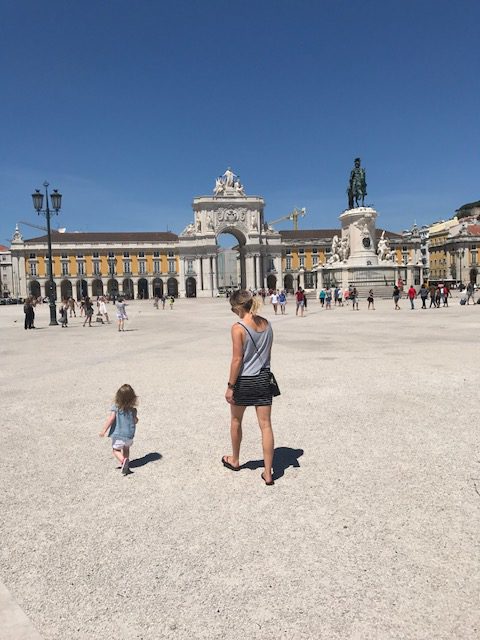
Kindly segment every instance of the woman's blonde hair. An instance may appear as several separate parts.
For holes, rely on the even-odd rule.
[[[115,404],[122,410],[129,410],[133,409],[136,405],[138,399],[132,387],[128,384],[123,384],[117,391],[115,397]]]
[[[249,291],[245,290],[238,290],[233,293],[230,298],[230,302],[231,306],[234,311],[241,309],[252,314],[253,316],[258,315],[258,312],[262,305],[261,297],[254,295]]]

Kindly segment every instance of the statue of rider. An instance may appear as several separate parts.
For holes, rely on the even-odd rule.
[[[355,158],[354,163],[354,168],[351,170],[349,182],[349,186],[347,191],[348,197],[348,204],[350,209],[356,206],[364,206],[364,199],[367,194],[366,189],[366,178],[365,169],[361,167],[361,162],[360,158]]]

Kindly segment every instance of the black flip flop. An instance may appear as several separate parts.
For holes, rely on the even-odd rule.
[[[263,472],[262,471],[261,477],[265,484],[265,485],[269,486],[273,486],[275,484],[273,479],[269,482],[266,481],[264,477]]]
[[[227,456],[223,456],[222,458],[222,462],[223,466],[232,471],[236,471],[236,472],[240,470],[240,465],[239,467],[235,467],[229,463],[226,459]]]

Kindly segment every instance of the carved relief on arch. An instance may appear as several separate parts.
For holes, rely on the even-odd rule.
[[[224,232],[232,233],[232,226],[234,231],[236,229],[239,231],[247,238],[248,236],[248,229],[246,224],[241,223],[237,223],[233,226],[231,222],[225,221],[217,224],[216,231],[217,235],[218,235]]]
[[[245,222],[247,213],[247,209],[242,207],[233,208],[221,207],[216,210],[216,213],[218,222],[226,222],[230,223],[237,222]]]

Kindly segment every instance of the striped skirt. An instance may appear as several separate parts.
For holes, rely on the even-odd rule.
[[[235,405],[244,406],[267,406],[272,404],[272,396],[270,386],[270,369],[262,369],[256,376],[239,376],[235,384],[233,396]]]

